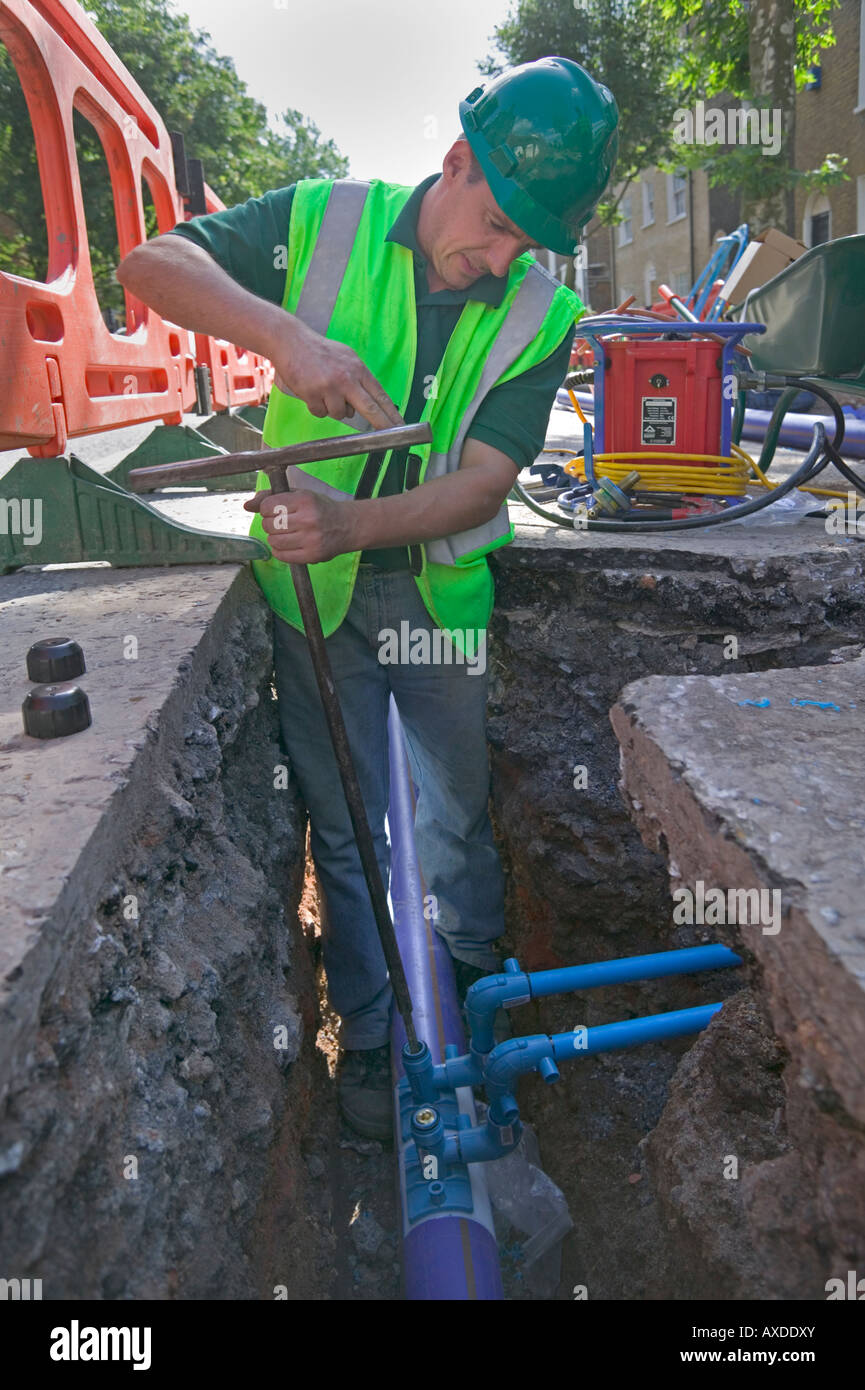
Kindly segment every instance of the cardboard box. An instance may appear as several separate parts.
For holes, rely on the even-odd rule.
[[[757,241],[752,241],[748,245],[727,279],[721,292],[723,298],[729,304],[739,303],[752,290],[761,286],[792,262],[787,256],[769,246]]]
[[[770,228],[759,234],[756,240],[787,256],[790,263],[800,257],[807,249],[802,243],[773,228]]]
[[[768,228],[750,243],[731,272],[721,292],[723,298],[730,305],[740,302],[753,290],[763,285],[803,254],[807,248],[801,243],[773,228]]]

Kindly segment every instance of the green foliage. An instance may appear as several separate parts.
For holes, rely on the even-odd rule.
[[[307,117],[291,107],[282,112],[274,129],[268,123],[266,107],[249,96],[230,59],[214,51],[206,31],[193,31],[186,16],[174,13],[166,0],[88,0],[88,14],[156,108],[168,128],[183,132],[187,153],[202,158],[207,182],[228,206],[305,177],[340,177],[348,173],[348,162]],[[31,278],[44,279],[47,253],[44,210],[29,116],[18,78],[5,47],[0,42],[0,269]],[[112,276],[118,257],[116,225],[107,167],[100,140],[88,122],[76,115],[76,138],[92,261],[101,306],[123,313],[123,294]],[[144,201],[148,236],[157,231],[152,205]]]
[[[780,154],[775,157],[764,156],[758,146],[746,145],[712,147],[700,146],[683,146],[676,160],[659,167],[666,168],[705,169],[710,187],[721,186],[741,192],[746,206],[761,203],[769,203],[788,190],[798,186],[805,192],[821,191],[851,176],[845,172],[847,159],[834,153],[826,155],[818,168],[810,170],[797,170]]]
[[[749,85],[749,63],[747,5],[741,0],[715,0],[707,6],[699,0],[639,0],[643,7],[658,11],[669,26],[669,33],[676,36],[671,45],[672,62],[666,77],[667,87],[676,93],[679,104],[724,93],[741,95]]]
[[[676,93],[667,88],[666,78],[671,66],[670,30],[658,6],[619,0],[517,0],[507,19],[495,28],[494,35],[499,55],[490,55],[478,66],[486,75],[495,75],[506,65],[515,65],[553,54],[575,59],[614,93],[620,114],[620,143],[615,179],[623,184],[616,199],[600,205],[597,212],[602,221],[614,223],[622,219],[616,209],[629,181],[669,152],[674,109],[679,104]]]
[[[676,63],[671,68],[667,78],[668,89],[677,93],[682,106],[692,106],[696,99],[731,98],[770,109],[774,102],[754,90],[749,63],[748,0],[715,0],[708,6],[701,0],[640,0],[641,4],[659,10],[670,27],[683,35]],[[677,146],[673,158],[677,167],[706,170],[711,187],[719,185],[741,193],[746,211],[760,204],[768,206],[796,185],[806,191],[820,191],[849,176],[845,171],[847,159],[833,153],[826,155],[819,169],[797,170],[793,166],[789,142],[785,138],[777,155],[767,157],[757,145],[717,146]],[[794,0],[794,84],[800,91],[809,79],[811,67],[819,62],[821,51],[836,44],[830,14],[838,5],[840,0]]]
[[[34,144],[30,129],[30,121],[22,88],[5,46],[0,43],[0,271],[44,280],[47,264],[47,233]]]
[[[479,67],[487,75],[552,53],[574,58],[613,90],[621,113],[620,152],[615,178],[622,183],[617,199],[598,208],[601,220],[612,223],[622,220],[616,209],[629,181],[652,164],[664,170],[705,168],[713,185],[720,183],[744,193],[746,203],[798,185],[809,191],[823,188],[844,177],[845,160],[831,153],[817,170],[795,171],[784,146],[776,157],[767,157],[755,146],[684,146],[673,142],[674,113],[698,100],[725,97],[761,104],[752,93],[749,63],[748,0],[583,0],[515,0],[507,18],[493,32],[500,53],[488,56]],[[795,0],[795,83],[803,88],[822,50],[835,43],[830,17],[840,0]]]
[[[724,95],[753,99],[749,63],[748,0],[713,0],[708,6],[704,0],[638,0],[641,5],[660,12],[665,22],[676,32],[684,25],[684,37],[680,40],[678,57],[668,76],[668,83],[684,102]],[[819,61],[821,51],[836,44],[830,13],[839,6],[841,0],[795,0],[795,78],[797,89],[803,88],[809,78],[809,69]]]

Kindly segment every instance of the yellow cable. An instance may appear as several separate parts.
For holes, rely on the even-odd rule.
[[[596,454],[593,462],[603,465],[604,474],[617,483],[637,464],[640,475],[640,489],[649,492],[664,492],[675,491],[697,495],[744,496],[749,487],[759,486],[771,490],[777,485],[770,480],[751,456],[738,446],[732,444],[733,454],[727,457],[716,455],[681,455],[661,453],[644,454],[639,452]],[[847,499],[847,491],[806,486],[800,490],[816,496]],[[585,478],[583,457],[574,457],[563,465],[565,473],[580,479]],[[561,453],[561,450],[550,449],[543,452]],[[708,464],[724,465],[715,468]]]
[[[634,461],[640,461],[640,488],[644,491],[670,492],[674,491],[699,495],[744,496],[749,486],[759,486],[771,490],[776,486],[760,468],[756,460],[738,445],[731,444],[731,456],[663,453],[621,452],[595,454],[593,461],[604,464],[604,473],[614,482],[619,482],[632,470]],[[817,496],[847,499],[848,490],[804,486],[798,490]],[[579,479],[586,479],[582,457],[574,457],[562,466],[565,472]],[[567,389],[573,406],[583,424],[587,422],[573,389]],[[562,454],[562,449],[546,448],[542,452]],[[709,463],[723,466],[708,468]],[[862,501],[857,495],[856,506]]]
[[[752,457],[747,452],[736,445],[732,445],[733,450],[745,460],[753,470],[760,485],[771,490],[776,484],[772,483]],[[816,496],[839,497],[846,500],[848,492],[839,489],[823,488],[806,486],[799,489]],[[857,506],[860,500],[857,495]]]
[[[594,455],[594,463],[603,466],[603,472],[614,482],[620,482],[637,462],[642,491],[673,491],[707,495],[744,496],[748,479],[748,470],[745,461],[732,456],[706,455],[685,456],[680,454],[660,453],[647,454],[636,452],[604,453]],[[585,477],[582,458],[574,458],[564,465],[564,471],[572,476]],[[714,462],[724,467],[710,467]]]

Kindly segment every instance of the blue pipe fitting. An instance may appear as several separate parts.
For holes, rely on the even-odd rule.
[[[403,1080],[401,1097],[401,1119],[405,1141],[404,1164],[406,1212],[411,1225],[435,1213],[473,1213],[474,1207],[471,1178],[467,1167],[460,1155],[457,1132],[464,1117],[457,1113],[455,1096],[445,1096],[435,1105],[414,1106],[408,1088]]]
[[[534,1036],[511,1039],[500,1044],[485,1058],[484,1083],[491,1105],[500,1114],[496,1103],[512,1095],[520,1076],[538,1069],[543,1058],[555,1062],[552,1040],[547,1034]]]
[[[421,1041],[419,1051],[413,1054],[408,1043],[403,1046],[401,1056],[404,1071],[407,1078],[413,1100],[418,1104],[434,1104],[439,1096],[434,1076],[434,1066],[430,1050],[426,1042]]]
[[[494,1029],[495,1014],[500,1007],[512,1007],[529,1001],[531,997],[529,976],[520,969],[517,961],[512,959],[505,963],[504,973],[483,977],[470,987],[465,997],[465,1013],[470,1032],[472,1054],[482,1057],[495,1047]]]
[[[433,1079],[439,1095],[464,1086],[475,1086],[482,1083],[482,1059],[478,1060],[474,1055],[463,1054],[449,1059],[442,1064],[436,1065],[433,1070]]]
[[[523,1130],[515,1102],[511,1096],[508,1109],[512,1117],[508,1123],[497,1123],[493,1116],[493,1106],[489,1110],[485,1124],[461,1131],[454,1138],[461,1162],[465,1164],[492,1161],[504,1156],[519,1145]]]
[[[451,1212],[467,1215],[473,1213],[474,1205],[471,1180],[467,1166],[458,1157],[456,1134],[449,1134],[445,1140],[443,1157],[419,1152],[414,1144],[408,1143],[404,1151],[405,1205],[408,1222],[412,1225],[434,1214]]]
[[[430,1105],[423,1105],[414,1111],[411,1118],[411,1134],[421,1160],[428,1154],[433,1155],[440,1164],[444,1162],[446,1137],[444,1124],[439,1109]]]
[[[548,1084],[554,1083],[560,1079],[560,1074],[558,1068],[553,1060],[548,1057],[542,1057],[538,1065],[538,1071],[544,1081]]]

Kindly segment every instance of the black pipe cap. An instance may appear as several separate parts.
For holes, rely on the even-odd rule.
[[[25,732],[35,738],[47,739],[69,735],[86,729],[92,723],[88,698],[86,692],[72,681],[58,684],[44,684],[36,686],[26,696],[22,706]]]
[[[65,682],[85,673],[86,668],[82,649],[78,643],[68,637],[55,637],[41,640],[32,645],[27,653],[27,672],[29,679],[38,682]]]

